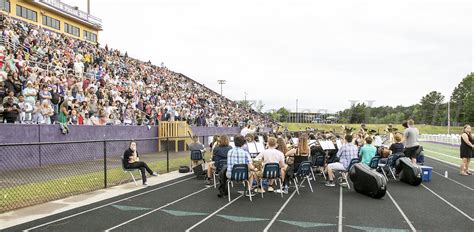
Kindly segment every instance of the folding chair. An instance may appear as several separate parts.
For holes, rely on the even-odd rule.
[[[327,179],[324,171],[325,159],[325,154],[319,153],[317,153],[312,160],[313,160],[312,167],[317,168],[318,168],[323,175],[323,176],[325,180]],[[315,174],[314,175],[314,170],[312,170],[312,176],[314,181],[316,181]]]
[[[392,154],[388,156],[387,161],[386,163],[378,163],[378,167],[380,167],[387,181],[389,181],[388,180],[387,174],[385,170],[387,167],[389,171],[393,178],[396,180],[395,174],[394,174],[393,170],[395,163],[395,158],[398,157],[394,154]]]
[[[360,159],[358,158],[352,158],[350,162],[348,167],[347,170],[343,171],[340,171],[341,177],[342,175],[342,179],[341,183],[343,180],[346,184],[349,190],[350,188],[350,184],[349,184],[347,176],[348,176],[348,173],[353,165],[360,162]]]
[[[219,173],[223,166],[227,164],[227,160],[226,159],[222,159],[220,160],[214,164],[216,168],[217,169],[213,172],[214,188],[218,187],[216,185],[216,178],[219,174]]]
[[[378,168],[378,164],[380,159],[380,156],[374,156],[371,160],[369,164],[369,167],[372,169],[376,169]]]
[[[267,179],[269,181],[273,179],[277,179],[279,182],[281,197],[283,197],[282,185],[280,167],[278,163],[267,163],[264,168],[262,177],[260,181],[260,185],[263,189],[263,179]],[[261,193],[262,199],[263,197],[263,190]]]
[[[296,173],[295,173],[293,178],[295,182],[296,190],[299,196],[299,184],[298,177],[302,177],[301,186],[306,178],[311,190],[311,192],[314,192],[309,178],[312,172],[311,167],[311,162],[309,161],[304,161],[302,162],[301,162]]]
[[[134,176],[132,172],[134,171],[138,171],[141,176],[141,172],[140,169],[136,168],[128,169],[130,168],[125,168],[124,163],[124,159],[123,157],[121,158],[122,164],[122,168],[125,173],[127,173],[128,172],[133,180],[136,186],[137,185],[138,185]]]
[[[192,150],[190,151],[191,165],[191,170],[193,167],[193,161],[203,161],[205,164],[205,160],[203,154],[201,150]]]
[[[246,183],[247,185],[247,189],[249,194],[250,200],[251,201],[252,201],[251,184],[249,180],[248,165],[246,164],[234,164],[231,173],[231,177],[227,181],[228,198],[229,202],[231,201],[230,192],[230,186],[234,181],[239,182],[244,182],[244,188]],[[244,189],[244,193],[245,195],[245,191]]]

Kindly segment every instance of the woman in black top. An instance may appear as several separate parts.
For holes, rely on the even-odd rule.
[[[140,169],[142,177],[143,185],[147,185],[147,181],[146,172],[153,176],[158,176],[158,174],[157,173],[152,171],[145,162],[139,160],[136,148],[136,142],[132,141],[130,144],[129,148],[125,151],[123,158],[123,167],[126,169]]]
[[[469,170],[469,166],[470,160],[473,156],[473,147],[474,139],[471,133],[471,126],[469,125],[465,125],[463,129],[463,132],[461,136],[460,156],[462,160],[462,162],[460,168],[460,175],[464,176],[468,175],[472,175],[472,174]]]

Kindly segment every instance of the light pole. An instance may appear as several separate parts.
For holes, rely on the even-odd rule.
[[[221,93],[220,91],[221,96],[223,96],[222,93],[222,89],[224,84],[226,84],[226,80],[218,80],[218,84],[222,85],[221,86]]]
[[[246,102],[247,101],[247,97],[248,93],[246,92],[244,92],[244,101]]]

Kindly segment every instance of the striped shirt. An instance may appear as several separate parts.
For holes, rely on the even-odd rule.
[[[228,151],[227,158],[227,170],[226,175],[229,179],[230,178],[233,166],[236,164],[247,164],[252,163],[252,161],[249,153],[241,148],[242,147],[236,147]]]
[[[349,165],[351,160],[358,157],[358,147],[351,143],[345,143],[347,144],[343,144],[337,153],[337,157],[339,157],[339,162],[343,165],[345,169],[347,169]]]

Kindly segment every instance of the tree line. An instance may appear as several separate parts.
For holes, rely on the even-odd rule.
[[[423,124],[443,126],[448,125],[448,104],[450,109],[450,115],[451,125],[462,125],[467,123],[474,124],[474,73],[470,73],[455,87],[448,101],[440,92],[432,91],[421,98],[419,103],[411,106],[399,106],[393,107],[389,106],[371,107],[363,103],[354,104],[348,109],[338,112],[339,120],[340,123],[361,123],[376,124],[401,123],[409,118],[413,119],[419,124]]]

